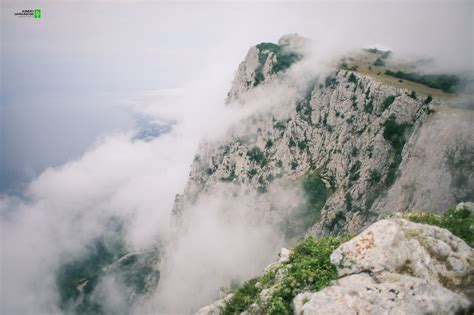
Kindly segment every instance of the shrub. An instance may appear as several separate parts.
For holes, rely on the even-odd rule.
[[[351,183],[354,181],[358,180],[360,176],[360,168],[362,164],[360,160],[357,160],[353,165],[350,170],[349,173],[349,183]]]
[[[268,303],[268,308],[265,313],[270,314],[293,314],[292,301],[295,296],[305,290],[318,291],[330,285],[331,281],[337,279],[337,269],[330,261],[330,254],[341,244],[348,239],[345,237],[326,237],[316,240],[312,237],[308,237],[296,246],[293,250],[289,260],[286,264],[286,272],[283,278],[274,290]]]
[[[408,73],[400,71],[396,71],[386,70],[384,74],[395,77],[400,79],[407,80],[426,85],[433,88],[440,89],[447,93],[451,93],[455,92],[455,88],[459,85],[460,81],[459,77],[454,75],[442,74],[429,74],[429,75],[414,73]]]
[[[430,95],[428,95],[424,102],[425,105],[426,103],[426,105],[430,103],[432,100],[432,96]]]
[[[359,152],[360,151],[356,148],[358,147],[353,147],[351,151],[351,156],[354,157],[358,156]]]
[[[389,96],[383,101],[382,105],[382,109],[384,110],[388,108],[394,101],[396,98],[396,96],[392,95],[390,96]]]
[[[353,203],[353,199],[352,196],[348,191],[345,196],[345,200],[346,206],[347,211],[351,211],[353,206],[352,201]]]
[[[226,303],[224,308],[221,314],[228,315],[239,314],[247,309],[250,305],[254,303],[257,298],[259,293],[262,290],[256,287],[256,283],[258,282],[258,278],[254,278],[245,282],[244,282],[242,286],[237,289],[231,299]]]
[[[356,76],[352,73],[351,73],[348,79],[348,81],[353,83],[357,85],[357,80]]]
[[[346,235],[336,237],[326,237],[316,240],[312,237],[308,237],[295,246],[292,250],[289,260],[276,268],[269,269],[264,275],[247,281],[240,287],[235,290],[232,297],[225,305],[221,314],[227,315],[232,314],[239,314],[247,310],[249,306],[255,303],[260,303],[259,295],[263,289],[273,287],[272,293],[268,301],[265,305],[261,305],[261,313],[266,314],[288,314],[293,313],[292,305],[292,301],[295,296],[305,290],[318,291],[329,285],[332,281],[337,279],[337,269],[330,261],[330,254],[339,246],[350,238]],[[284,269],[280,280],[276,283],[276,274],[280,269]]]
[[[380,58],[377,58],[373,64],[375,66],[385,66],[385,62]]]
[[[395,115],[391,115],[384,124],[384,128],[383,135],[386,140],[391,144],[394,150],[394,157],[389,167],[385,181],[385,185],[388,189],[395,181],[398,169],[399,166],[402,160],[402,154],[403,148],[406,142],[407,134],[411,130],[412,124],[408,123],[404,123],[398,124],[395,119]]]
[[[331,87],[335,85],[337,83],[337,79],[331,76],[327,76],[329,77],[326,77],[324,86],[327,88],[327,87]]]
[[[296,143],[293,138],[294,137],[290,137],[289,140],[288,145],[290,148],[296,146]]]
[[[306,140],[302,141],[298,141],[298,143],[297,144],[299,149],[301,150],[305,150],[307,146]]]
[[[283,46],[272,43],[262,43],[257,45],[258,50],[259,48],[259,53],[265,53],[265,51],[271,51],[275,56],[276,60],[273,64],[272,68],[270,72],[275,73],[286,70],[288,68],[294,63],[300,60],[302,56],[296,52],[290,51]],[[268,56],[268,52],[266,53]]]
[[[253,161],[263,166],[265,164],[266,160],[264,153],[256,146],[255,146],[247,152],[247,155],[250,161]]]
[[[298,166],[298,162],[296,160],[292,160],[294,161],[291,161],[290,166],[292,170],[296,170],[297,166]]]
[[[229,175],[226,177],[221,177],[220,180],[224,182],[230,182],[235,181],[233,180],[237,178],[237,177],[235,173],[235,165],[234,165],[231,170]]]
[[[372,169],[369,171],[369,175],[368,182],[370,185],[374,185],[380,182],[381,176],[380,172],[374,169]]]
[[[266,143],[265,148],[268,149],[272,147],[273,145],[273,141],[270,139],[268,139]]]
[[[278,121],[274,123],[274,128],[280,130],[284,130],[286,129],[286,125],[284,121]]]
[[[251,169],[248,171],[247,170],[247,175],[251,178],[257,174],[257,170],[253,168]]]

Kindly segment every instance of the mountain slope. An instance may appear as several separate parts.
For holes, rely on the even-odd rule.
[[[249,98],[254,103],[278,93],[284,95],[283,100],[254,114],[241,122],[222,139],[202,144],[193,164],[189,181],[182,195],[177,196],[173,212],[175,218],[185,215],[187,209],[204,194],[219,195],[238,200],[251,196],[254,209],[265,220],[279,226],[289,241],[309,231],[317,235],[333,234],[344,229],[355,234],[387,211],[401,211],[416,208],[439,211],[474,196],[474,126],[472,112],[449,108],[450,99],[419,95],[408,90],[386,84],[373,77],[353,71],[336,69],[301,80],[298,65],[309,59],[302,48],[309,41],[295,35],[282,37],[278,45],[265,43],[252,47],[239,67],[227,100],[228,106],[248,106]]]

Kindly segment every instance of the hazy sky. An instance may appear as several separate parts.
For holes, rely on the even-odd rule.
[[[234,72],[250,46],[263,41],[276,41],[282,34],[295,32],[319,41],[323,44],[344,48],[381,44],[398,51],[430,55],[443,59],[443,64],[460,68],[472,63],[473,1],[439,2],[435,1],[415,2],[347,1],[305,2],[216,3],[181,2],[177,3],[127,1],[116,3],[105,1],[48,1],[23,2],[19,1],[3,1],[1,16],[1,120],[0,191],[4,190],[22,175],[32,176],[48,166],[60,164],[83,153],[99,136],[114,130],[130,128],[134,122],[133,117],[120,103],[138,99],[146,90],[182,88],[196,80],[207,80],[211,89],[213,81],[230,83]],[[13,13],[35,7],[42,8],[42,20],[15,17]],[[220,77],[210,77],[209,68],[219,68]],[[225,96],[227,85],[220,93]]]

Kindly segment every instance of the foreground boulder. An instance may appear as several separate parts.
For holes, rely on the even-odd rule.
[[[464,311],[468,312],[473,297],[474,279],[474,260],[473,251],[465,242],[448,231],[434,226],[414,223],[403,219],[393,219],[378,221],[356,237],[340,246],[331,254],[331,261],[337,268],[340,279],[333,285],[315,293],[302,293],[296,296],[293,302],[296,314],[453,314]]]

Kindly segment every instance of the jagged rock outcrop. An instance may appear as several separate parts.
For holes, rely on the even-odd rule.
[[[418,224],[401,219],[381,220],[350,241],[340,246],[331,256],[331,262],[337,267],[340,278],[337,283],[318,292],[299,294],[294,300],[295,314],[453,314],[468,310],[473,297],[474,279],[474,251],[462,240],[453,235],[449,231],[433,226]]]
[[[330,256],[331,263],[336,266],[339,278],[332,284],[317,292],[306,291],[295,296],[293,300],[293,314],[453,314],[468,313],[472,308],[474,281],[474,250],[462,240],[447,230],[434,226],[414,223],[400,218],[381,220],[370,226],[359,235],[338,247]],[[282,286],[291,262],[285,265],[286,259],[266,267],[264,271],[277,270],[274,281],[271,286],[260,291],[254,302],[245,310],[243,314],[262,314],[272,308],[268,304],[272,294]],[[227,302],[231,300],[232,293],[223,299],[201,309],[199,315],[223,313]],[[262,276],[255,286],[261,286]]]
[[[414,208],[441,211],[456,203],[474,198],[474,119],[472,111],[448,107],[452,100],[445,98],[429,98],[425,95],[414,95],[411,91],[384,83],[375,77],[348,70],[335,70],[324,76],[316,73],[302,85],[297,73],[292,72],[291,64],[305,61],[302,47],[306,40],[294,35],[282,37],[278,45],[263,43],[251,48],[238,70],[227,100],[229,106],[245,106],[245,96],[258,90],[264,98],[277,92],[290,98],[240,122],[238,127],[231,128],[226,138],[202,144],[193,164],[189,180],[183,194],[177,196],[173,211],[174,218],[181,216],[204,194],[221,195],[250,205],[268,222],[280,226],[283,233],[290,239],[305,232],[318,235],[334,234],[343,229],[356,234],[387,211],[403,211]],[[308,201],[305,189],[318,186],[317,198]],[[306,177],[312,185],[301,185]]]

